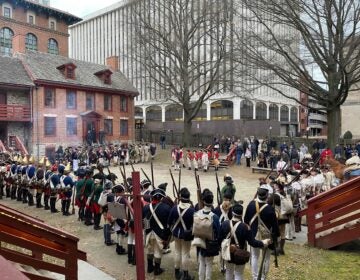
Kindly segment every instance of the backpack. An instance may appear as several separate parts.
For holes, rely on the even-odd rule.
[[[195,212],[193,219],[193,225],[192,234],[196,237],[198,237],[207,240],[212,240],[214,239],[213,232],[213,217],[214,213],[210,212],[209,214],[205,214],[202,210]]]
[[[279,194],[278,194],[280,198],[281,205],[280,206],[280,215],[287,215],[293,213],[293,205],[292,201],[290,197],[286,197]]]
[[[101,193],[97,203],[101,206],[103,207],[103,206],[107,205],[107,197],[110,193],[106,191],[105,191],[101,192]]]
[[[249,224],[250,227],[257,217],[258,221],[258,224],[257,233],[255,237],[255,239],[260,240],[268,239],[271,238],[271,232],[264,223],[260,217],[260,214],[262,211],[267,205],[268,204],[264,204],[260,209],[258,201],[255,202],[256,209],[256,213],[251,220]]]

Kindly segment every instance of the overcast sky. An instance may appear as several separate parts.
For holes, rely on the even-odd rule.
[[[52,7],[68,12],[75,15],[79,17],[83,17],[100,9],[104,8],[113,4],[117,2],[121,2],[118,0],[99,0],[101,1],[95,0],[50,0],[50,3]]]

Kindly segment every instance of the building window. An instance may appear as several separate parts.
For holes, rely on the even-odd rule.
[[[73,79],[75,78],[75,69],[73,69],[73,68],[69,66],[68,68],[67,66],[66,73],[66,78]]]
[[[56,26],[55,21],[50,21],[49,24],[50,29],[52,30],[56,30]]]
[[[120,136],[128,136],[128,120],[120,120]]]
[[[29,50],[33,50],[37,51],[37,38],[34,34],[30,33],[29,32],[26,36],[26,49]]]
[[[66,118],[66,130],[67,136],[73,136],[77,135],[77,118]]]
[[[270,120],[274,120],[278,121],[279,117],[278,118],[279,114],[279,110],[277,105],[275,104],[270,104],[269,109],[269,116]]]
[[[54,39],[50,38],[48,41],[48,53],[51,54],[57,55],[59,54],[58,45],[57,41]]]
[[[93,93],[86,93],[86,110],[95,110],[95,94]]]
[[[104,95],[104,110],[107,111],[112,111],[112,96],[110,95]]]
[[[292,107],[290,111],[290,121],[293,122],[298,122],[298,111],[296,107]]]
[[[287,106],[283,105],[280,109],[280,121],[285,122],[289,122],[289,108]]]
[[[56,134],[56,117],[45,117],[44,120],[44,132],[45,136],[55,136]]]
[[[66,98],[66,108],[69,109],[76,109],[76,92],[74,91],[67,91]]]
[[[47,107],[55,108],[55,89],[53,88],[45,88],[44,101],[44,106]]]
[[[33,15],[29,15],[28,18],[28,23],[30,24],[34,24],[34,16]]]
[[[104,76],[104,84],[111,84],[111,74],[113,73],[105,73]]]
[[[10,7],[8,7],[4,6],[3,9],[3,16],[7,18],[11,18],[12,17],[11,12],[12,12]]]
[[[267,107],[265,103],[261,102],[257,102],[256,105],[256,119],[259,120],[263,120],[267,119]]]
[[[123,112],[127,112],[128,110],[128,98],[125,96],[121,96],[120,99],[120,111]]]
[[[1,29],[0,30],[0,55],[4,55],[11,56],[12,52],[12,42],[14,33],[13,32],[11,29],[5,27]]]
[[[253,114],[254,106],[252,102],[248,100],[242,100],[240,104],[240,118],[243,119],[253,119]]]
[[[111,119],[105,119],[104,122],[104,133],[105,131],[106,135],[111,135],[109,136],[113,135],[113,120]]]

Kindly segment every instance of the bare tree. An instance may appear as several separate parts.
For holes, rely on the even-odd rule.
[[[257,86],[269,87],[287,97],[302,103],[299,99],[289,95],[287,89],[291,87],[307,94],[309,98],[316,103],[315,110],[326,110],[328,127],[328,145],[333,148],[340,137],[341,129],[341,116],[340,107],[347,98],[349,91],[356,90],[356,85],[360,80],[360,0],[241,0],[238,8],[240,21],[244,23],[241,30],[237,32],[239,41],[238,53],[247,58],[247,64],[240,76],[244,87]]]
[[[184,111],[184,132],[183,145],[190,145],[192,121],[196,116],[204,102],[215,94],[223,92],[226,86],[230,86],[229,75],[233,66],[230,60],[227,37],[230,28],[228,6],[230,1],[200,0],[150,0],[148,1],[138,1],[134,8],[131,23],[134,28],[134,41],[133,58],[140,64],[142,77],[149,80],[146,87],[156,92],[156,99],[173,103],[180,105]]]

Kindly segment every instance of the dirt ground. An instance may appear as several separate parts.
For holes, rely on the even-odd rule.
[[[77,215],[65,217],[61,213],[53,214],[42,209],[37,209],[9,199],[5,199],[0,202],[8,206],[27,213],[46,221],[50,225],[60,228],[79,237],[79,249],[83,250],[87,253],[88,261],[95,266],[117,279],[136,279],[134,266],[128,265],[126,255],[122,256],[117,255],[115,251],[115,246],[104,246],[103,230],[95,231],[91,226],[87,227],[77,220]],[[218,171],[220,186],[223,187],[223,176],[227,173],[232,174],[236,188],[235,200],[244,200],[244,207],[254,197],[258,184],[258,178],[267,174],[252,174],[250,168],[246,168],[243,161],[241,166],[231,166],[226,169],[222,169]],[[171,180],[169,170],[171,162],[169,150],[159,150],[154,162],[155,186],[165,182],[169,183],[167,191],[168,195],[172,196]],[[190,190],[192,201],[196,202],[196,186],[193,172],[185,169],[182,169],[181,186],[186,186]],[[199,172],[201,184],[201,188],[208,188],[213,191],[216,198],[216,188],[215,171],[212,169],[206,173],[204,172]],[[162,265],[167,271],[157,279],[173,279],[173,253],[164,255]],[[192,275],[197,275],[196,270],[196,264],[195,249],[192,249],[191,256],[193,261],[189,270]],[[133,165],[138,172],[142,167],[150,177],[150,163]],[[111,167],[111,172],[118,174],[119,179],[121,176],[118,167]],[[126,172],[129,177],[131,171],[131,167],[126,165]],[[173,171],[176,182],[178,184],[178,171]],[[141,173],[141,180],[146,179]],[[60,210],[60,202],[56,207]],[[149,279],[155,279],[152,275]]]

